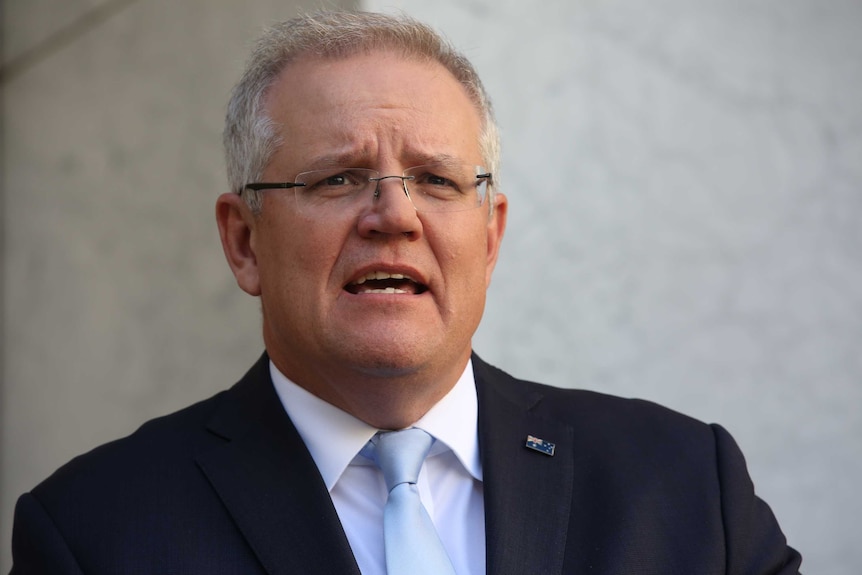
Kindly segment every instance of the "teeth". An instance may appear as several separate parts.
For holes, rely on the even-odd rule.
[[[364,290],[360,293],[370,293],[391,294],[404,294],[409,293],[405,290],[389,287],[382,289],[374,289]]]
[[[401,280],[405,279],[413,281],[411,277],[398,273],[389,273],[381,271],[372,271],[357,279],[353,284],[360,285],[369,280],[375,280],[394,279]]]

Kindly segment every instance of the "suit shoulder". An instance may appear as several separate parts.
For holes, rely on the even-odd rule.
[[[516,378],[500,369],[480,361],[477,373],[479,379],[512,402],[526,406],[530,412],[540,417],[564,421],[596,434],[626,435],[633,438],[694,435],[698,440],[713,442],[713,430],[704,422],[653,402],[635,398],[625,398],[588,390],[558,387]]]
[[[182,461],[189,461],[189,455],[218,440],[205,430],[206,422],[227,392],[224,391],[173,413],[149,420],[128,436],[108,442],[74,458],[59,468],[32,491],[38,498],[52,499],[62,493],[72,496],[94,489],[99,482],[107,486],[116,482],[125,482],[160,472]]]
[[[651,401],[638,398],[626,398],[589,390],[568,389],[529,382],[525,382],[541,389],[544,394],[544,408],[561,414],[566,411],[579,417],[595,423],[602,423],[620,425],[642,423],[642,424],[688,428],[708,428],[707,424],[692,417]],[[576,406],[574,412],[568,411]]]

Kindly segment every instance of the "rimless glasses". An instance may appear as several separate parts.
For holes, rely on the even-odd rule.
[[[380,182],[387,179],[400,179],[403,191],[418,212],[453,212],[469,210],[482,206],[487,196],[487,188],[493,176],[481,167],[465,164],[439,163],[412,167],[405,170],[402,175],[382,175],[379,171],[363,168],[335,168],[307,171],[298,174],[293,182],[262,182],[246,184],[245,189],[255,191],[281,189],[292,189],[300,212],[310,215],[324,215],[328,213],[349,211],[360,206],[363,198],[373,191],[372,199],[378,199],[381,192]]]

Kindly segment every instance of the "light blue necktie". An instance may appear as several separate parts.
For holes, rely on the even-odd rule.
[[[455,575],[455,571],[432,522],[420,499],[416,484],[420,469],[434,440],[429,434],[417,427],[401,431],[380,433],[368,444],[372,457],[382,471],[389,494],[384,510],[384,539],[387,575]]]

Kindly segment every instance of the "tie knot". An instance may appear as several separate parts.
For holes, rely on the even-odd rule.
[[[418,428],[411,428],[400,431],[378,433],[376,443],[373,443],[372,455],[378,466],[383,472],[387,490],[391,491],[397,484],[406,483],[416,484],[421,466],[433,443],[433,438],[426,432]]]

